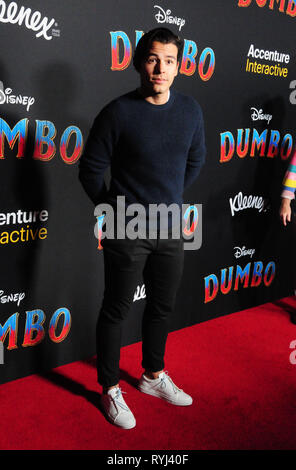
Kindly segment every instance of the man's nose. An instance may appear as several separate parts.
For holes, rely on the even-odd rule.
[[[159,60],[158,62],[157,60],[156,69],[158,73],[163,73],[165,69],[165,65],[164,61]]]

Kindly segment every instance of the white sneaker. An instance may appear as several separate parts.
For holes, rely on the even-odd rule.
[[[127,405],[122,395],[121,389],[118,386],[109,390],[106,394],[102,394],[101,398],[101,402],[103,409],[111,423],[112,423],[124,429],[130,429],[136,426],[136,422],[135,417]]]
[[[147,394],[162,398],[172,404],[182,406],[187,406],[191,405],[193,401],[191,396],[190,396],[180,389],[175,385],[170,377],[164,372],[160,372],[158,379],[149,379],[143,374],[139,382],[138,386],[139,390]]]

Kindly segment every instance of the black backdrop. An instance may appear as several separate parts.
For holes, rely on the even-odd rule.
[[[0,1],[0,25],[1,45],[0,68],[1,196],[0,219],[1,278],[0,285],[0,337],[4,344],[4,365],[0,365],[0,383],[95,354],[95,324],[103,293],[103,257],[94,234],[94,208],[78,182],[78,161],[92,121],[101,108],[112,99],[138,86],[138,76],[129,60],[134,49],[137,35],[159,25],[169,27],[185,39],[186,48],[180,72],[174,83],[175,88],[196,98],[203,108],[206,130],[207,160],[199,178],[184,194],[184,203],[202,203],[202,247],[195,251],[185,251],[185,267],[171,328],[175,330],[292,294],[292,227],[282,228],[278,216],[282,179],[295,146],[295,106],[290,101],[290,83],[295,77],[295,46],[296,4],[292,1],[228,0],[194,1],[160,0],[58,1],[24,0],[20,2]],[[139,294],[133,305],[124,332],[123,345],[140,340],[140,321],[145,302],[143,282],[139,279]],[[249,208],[240,207],[240,201],[257,206]],[[169,17],[181,19],[171,24]],[[112,38],[116,46],[112,54]],[[274,55],[274,50],[286,56]]]

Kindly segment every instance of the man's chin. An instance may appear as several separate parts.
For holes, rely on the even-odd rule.
[[[160,85],[153,87],[153,92],[158,95],[162,94],[166,94],[168,91],[168,89],[166,88],[164,88]]]
[[[169,89],[167,88],[165,88],[161,85],[155,85],[155,84],[151,87],[145,87],[143,91],[146,95],[153,96],[161,95],[164,94],[168,93]]]

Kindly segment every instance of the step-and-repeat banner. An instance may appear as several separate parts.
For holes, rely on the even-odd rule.
[[[1,183],[0,226],[1,271],[0,290],[0,339],[3,344],[0,369],[0,383],[90,356],[95,355],[95,327],[104,289],[103,254],[94,233],[96,220],[93,205],[84,192],[78,178],[78,164],[92,121],[106,103],[139,86],[139,77],[132,64],[134,48],[143,33],[158,26],[168,27],[184,39],[184,50],[179,72],[173,86],[178,90],[195,98],[201,104],[204,114],[207,151],[206,163],[199,177],[184,194],[184,203],[199,204],[198,225],[201,244],[199,250],[185,250],[185,266],[171,327],[175,330],[293,294],[293,263],[295,268],[292,227],[282,227],[278,216],[282,180],[295,148],[296,68],[295,30],[296,26],[296,0],[183,0],[118,0],[50,1],[32,0],[8,1],[0,0],[1,55],[0,60],[0,173]],[[145,306],[145,286],[139,278],[130,315],[125,325],[123,345],[140,340],[141,315]]]

